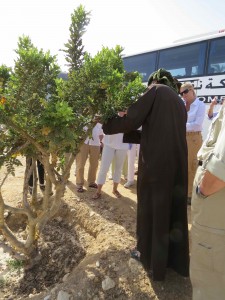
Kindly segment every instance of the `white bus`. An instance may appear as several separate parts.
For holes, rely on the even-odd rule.
[[[160,68],[163,68],[167,70],[175,77],[182,82],[188,81],[192,82],[196,91],[197,96],[208,105],[216,95],[219,103],[225,96],[225,29],[215,32],[176,41],[172,45],[158,49],[123,57],[124,66],[126,71],[130,72],[137,71],[142,75],[144,83],[147,83],[149,75],[156,70]],[[210,122],[206,116],[203,126],[203,138],[205,138]],[[217,104],[217,109],[220,107]]]

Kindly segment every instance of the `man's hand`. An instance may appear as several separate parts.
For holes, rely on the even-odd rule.
[[[119,111],[118,114],[121,118],[122,117],[127,114],[127,111]]]
[[[208,171],[206,171],[202,179],[202,180],[199,185],[200,192],[205,196],[210,196],[210,195],[215,193],[219,191],[220,190],[225,187],[225,182],[220,179],[212,174]]]
[[[211,105],[213,105],[213,106],[217,104],[217,97],[214,97],[212,101],[211,100]]]

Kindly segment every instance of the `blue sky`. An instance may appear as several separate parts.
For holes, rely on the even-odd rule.
[[[145,51],[168,45],[181,38],[214,31],[221,29],[225,29],[225,1],[219,0],[140,0],[136,1],[126,0],[54,0],[8,0],[0,2],[0,9],[1,13],[0,22],[1,33],[0,64],[5,64],[8,66],[13,66],[16,55],[14,51],[17,47],[18,37],[24,34],[30,36],[34,45],[45,50],[50,50],[51,54],[57,55],[61,69],[66,71],[64,55],[58,50],[63,48],[69,37],[70,14],[82,3],[86,10],[91,12],[91,20],[83,39],[83,43],[87,52],[94,56],[104,46],[112,48],[120,44],[124,49],[124,54],[131,54]]]

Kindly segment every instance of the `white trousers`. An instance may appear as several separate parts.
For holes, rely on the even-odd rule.
[[[127,180],[131,182],[135,181],[134,180],[135,166],[136,154],[138,158],[139,156],[139,151],[140,145],[138,144],[132,144],[131,149],[128,150],[128,173]]]
[[[106,145],[104,145],[102,153],[100,168],[98,175],[97,182],[97,184],[103,185],[105,182],[108,170],[113,159],[114,157],[115,163],[115,168],[113,176],[113,182],[118,183],[119,183],[121,178],[121,174],[124,162],[125,159],[127,154],[127,150],[120,150],[112,148]]]

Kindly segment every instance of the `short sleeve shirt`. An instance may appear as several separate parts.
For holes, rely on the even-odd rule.
[[[223,181],[225,181],[225,102],[219,112],[212,122],[209,131],[208,135],[206,139],[198,153],[198,159],[203,161],[203,165],[205,169]]]
[[[86,138],[85,142],[83,143],[88,144],[92,146],[100,146],[100,135],[103,135],[102,124],[98,123],[97,123],[93,129],[92,132],[92,137],[90,137]]]

